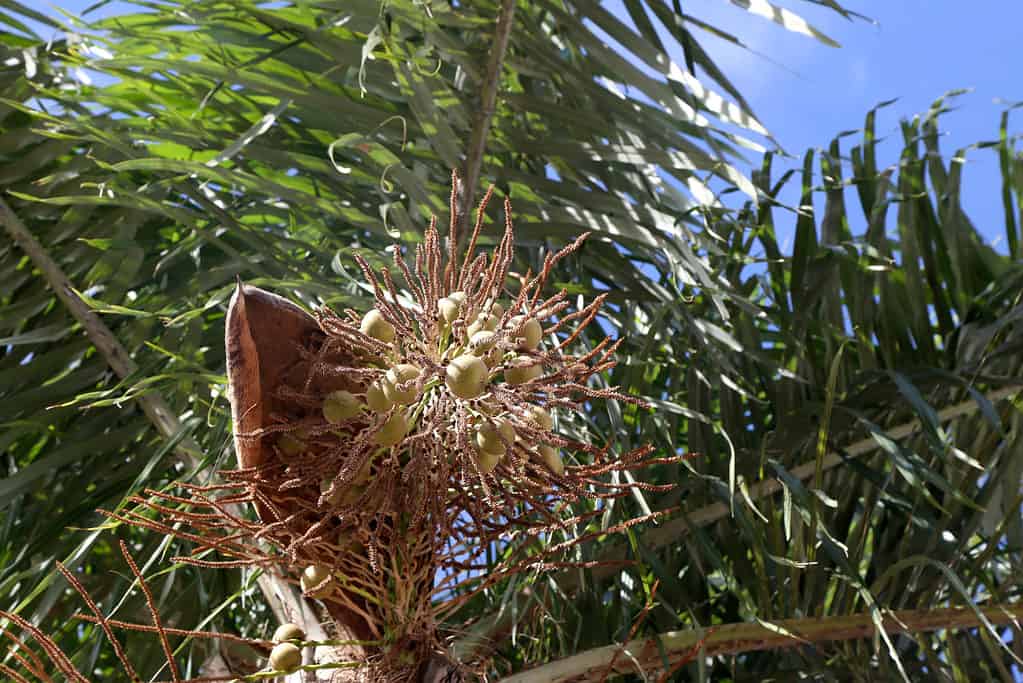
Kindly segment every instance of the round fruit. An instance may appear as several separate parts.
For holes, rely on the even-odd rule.
[[[506,382],[511,385],[520,385],[539,377],[542,373],[542,367],[538,364],[528,364],[526,365],[517,365],[507,368],[504,372]]]
[[[367,312],[361,321],[360,330],[363,334],[386,343],[392,342],[395,337],[395,329],[388,321],[384,319],[380,312],[374,308]]]
[[[477,452],[477,462],[481,472],[485,474],[489,474],[495,470],[501,459],[501,455],[485,452]]]
[[[492,316],[498,319],[502,317],[505,311],[503,305],[498,302],[494,302],[491,306],[489,311]]]
[[[480,313],[475,321],[467,327],[467,336],[471,339],[473,335],[482,330],[491,331],[496,330],[498,323],[498,318],[492,314]]]
[[[488,379],[488,370],[483,360],[472,354],[463,354],[452,360],[448,365],[446,371],[446,383],[450,391],[455,395],[464,399],[471,399],[481,395]]]
[[[286,623],[279,626],[275,631],[272,638],[273,642],[280,643],[287,641],[298,640],[300,641],[305,639],[305,633],[300,627],[292,623]]]
[[[386,381],[382,386],[383,393],[389,401],[399,405],[407,405],[417,399],[417,387],[413,381],[420,376],[420,368],[410,364],[400,364],[387,371]],[[398,386],[407,383],[413,383],[406,390],[399,390]]]
[[[453,323],[457,319],[461,304],[449,296],[438,300],[438,311],[442,320],[449,324]]]
[[[269,661],[273,670],[287,673],[291,673],[297,670],[302,664],[302,654],[300,649],[295,645],[291,643],[280,643],[274,647],[270,654]]]
[[[300,581],[303,592],[307,593],[313,597],[319,597],[329,594],[330,590],[329,584],[314,593],[309,592],[329,578],[329,571],[327,567],[318,564],[314,564],[306,567],[303,571]]]
[[[535,318],[522,316],[515,316],[509,322],[509,329],[513,331],[519,330],[514,333],[518,340],[520,349],[527,350],[535,350],[539,345],[542,338],[543,330],[540,324]]]
[[[375,382],[368,387],[366,395],[366,403],[371,410],[378,413],[387,411],[393,406],[393,402],[388,398],[380,382]]]
[[[349,419],[360,413],[362,409],[362,404],[356,396],[349,392],[344,390],[339,390],[330,393],[325,398],[322,410],[325,419],[332,424],[336,424]]]
[[[284,433],[277,439],[277,447],[283,454],[289,457],[294,457],[305,451],[306,447],[304,442],[288,433]]]
[[[482,423],[476,433],[476,443],[479,450],[492,455],[503,456],[507,449],[507,445],[514,443],[515,439],[515,430],[507,420],[499,420],[495,423],[487,422]]]
[[[556,449],[549,445],[545,444],[538,447],[539,454],[549,469],[559,476],[564,474],[565,468],[563,461],[560,454]]]
[[[470,346],[474,354],[478,356],[485,356],[494,346],[494,341],[495,333],[490,331],[480,330],[471,336],[470,341]]]
[[[403,412],[397,411],[385,422],[373,437],[375,443],[381,446],[388,447],[392,446],[402,441],[408,431],[409,427],[407,419]]]
[[[532,406],[527,414],[528,419],[529,419],[543,429],[549,431],[553,428],[553,419],[550,413],[542,407],[538,406]]]
[[[460,305],[464,303],[466,299],[466,295],[464,291],[455,291],[448,294],[447,298],[452,300]]]

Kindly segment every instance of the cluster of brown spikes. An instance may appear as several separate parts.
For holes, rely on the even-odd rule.
[[[375,273],[361,257],[356,258],[375,301],[369,312],[319,310],[315,317],[277,296],[240,284],[229,309],[227,331],[228,368],[239,468],[221,473],[223,482],[212,486],[180,485],[181,495],[155,491],[133,498],[137,508],[109,516],[189,542],[193,553],[173,560],[203,567],[259,567],[299,582],[306,596],[320,601],[339,633],[360,643],[334,671],[334,680],[418,680],[426,663],[445,658],[443,623],[454,623],[459,609],[476,595],[516,574],[587,564],[564,561],[570,547],[615,529],[585,532],[604,513],[600,504],[577,505],[629,495],[629,488],[660,490],[667,488],[641,483],[619,484],[614,474],[676,459],[651,457],[651,447],[616,455],[611,448],[569,438],[557,427],[592,400],[611,399],[641,405],[641,401],[610,389],[593,389],[591,378],[613,367],[618,343],[606,338],[582,355],[571,355],[582,330],[597,318],[603,297],[573,312],[565,291],[544,296],[554,265],[582,247],[585,236],[546,258],[538,273],[513,274],[514,237],[507,200],[503,235],[489,253],[478,249],[489,193],[485,196],[464,250],[459,248],[456,177],[451,196],[451,229],[444,241],[434,220],[409,261],[399,248],[393,249],[394,269]],[[460,677],[484,671],[483,662],[445,662]],[[154,627],[165,642],[166,636],[154,611]]]

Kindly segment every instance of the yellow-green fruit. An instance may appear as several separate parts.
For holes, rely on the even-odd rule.
[[[322,410],[325,419],[332,424],[336,424],[349,419],[360,413],[362,409],[362,404],[356,396],[349,392],[344,390],[339,390],[330,393],[325,397]]]
[[[470,341],[470,347],[475,355],[480,356],[485,356],[494,346],[495,333],[490,331],[480,330],[471,336]]]
[[[475,321],[467,327],[467,336],[471,339],[473,335],[482,330],[488,331],[492,331],[496,330],[498,323],[498,318],[492,314],[480,313]]]
[[[275,631],[272,638],[273,642],[278,643],[295,640],[305,640],[305,633],[300,627],[292,623],[286,623],[279,626]]]
[[[511,385],[518,385],[523,384],[538,377],[542,374],[542,367],[538,364],[530,364],[526,365],[517,365],[507,368],[504,372],[506,382]]]
[[[564,474],[565,467],[559,451],[547,444],[542,444],[538,449],[539,454],[549,469],[559,476]]]
[[[445,297],[438,300],[438,311],[442,320],[449,324],[453,323],[457,319],[460,308],[460,303],[450,297]]]
[[[294,457],[306,450],[306,446],[304,442],[288,433],[284,433],[277,439],[277,445],[279,450],[289,457]]]
[[[477,463],[482,473],[489,474],[495,470],[501,459],[501,455],[490,453],[483,451],[477,451]]]
[[[420,376],[420,368],[410,364],[400,364],[387,371],[386,380],[382,385],[382,389],[387,399],[392,402],[399,405],[407,405],[417,398],[417,387],[413,381]],[[398,385],[413,382],[406,390],[399,390]]]
[[[323,588],[314,593],[309,592],[329,577],[329,571],[327,567],[317,564],[306,566],[303,572],[300,581],[303,592],[307,593],[313,597],[320,597],[329,594],[330,590],[329,583]]]
[[[503,359],[503,354],[500,348],[495,347],[483,356],[484,361],[488,368],[492,368],[500,365]]]
[[[483,391],[488,379],[488,370],[483,360],[472,354],[463,354],[452,360],[448,365],[446,371],[446,385],[454,395],[464,399],[470,399],[479,396]]]
[[[395,328],[387,321],[383,317],[377,309],[370,309],[364,316],[361,322],[360,331],[366,335],[386,343],[392,342],[395,337]]]
[[[513,331],[518,330],[517,332],[513,332],[519,342],[519,348],[525,350],[533,350],[538,347],[542,338],[543,331],[541,325],[535,318],[522,316],[515,316],[509,321],[508,328]]]
[[[269,661],[273,670],[287,673],[291,673],[297,670],[302,664],[302,657],[301,650],[295,645],[291,643],[280,643],[274,647],[270,654]]]
[[[366,395],[366,403],[371,410],[378,413],[387,411],[393,406],[393,402],[387,398],[386,394],[380,382],[375,382],[368,387]]]
[[[476,445],[480,451],[500,457],[504,455],[508,445],[515,442],[515,430],[507,420],[495,420],[496,424],[489,422],[482,423],[476,433]]]
[[[466,299],[466,295],[464,291],[455,291],[448,294],[447,298],[452,300],[460,305],[464,303]]]
[[[407,433],[409,428],[407,419],[403,412],[399,411],[393,414],[381,427],[377,433],[373,437],[374,442],[380,446],[389,447],[401,442]]]
[[[503,305],[498,302],[492,304],[489,312],[493,316],[498,319],[502,317],[505,311]]]
[[[528,419],[535,423],[543,429],[548,431],[553,429],[553,419],[549,412],[540,406],[534,406],[529,409],[527,415]]]

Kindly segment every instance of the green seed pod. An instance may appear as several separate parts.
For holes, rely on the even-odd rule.
[[[477,451],[477,463],[482,473],[489,474],[495,470],[501,459],[501,455],[490,453],[483,451]]]
[[[305,633],[300,627],[292,623],[286,623],[279,626],[275,631],[272,638],[274,643],[280,643],[288,641],[297,640],[301,641],[305,639]]]
[[[505,310],[502,304],[498,302],[492,304],[489,313],[495,318],[499,319],[504,315]]]
[[[421,370],[417,366],[409,364],[400,364],[387,371],[386,382],[382,384],[382,389],[387,399],[393,403],[400,405],[407,405],[413,402],[418,396],[417,387],[414,385],[403,391],[398,390],[398,385],[414,380],[419,377]]]
[[[544,462],[551,471],[560,476],[564,474],[565,468],[562,458],[558,450],[547,444],[544,444],[538,447],[538,452]]]
[[[280,435],[277,441],[277,447],[283,454],[289,457],[295,457],[306,450],[306,444],[302,441],[289,433],[285,433]]]
[[[478,450],[492,455],[503,456],[506,452],[508,444],[514,443],[516,435],[513,426],[507,420],[499,419],[494,422],[483,422],[477,430],[475,439]]]
[[[389,322],[385,320],[378,310],[374,308],[367,312],[361,321],[360,330],[363,334],[379,340],[386,343],[392,342],[395,337],[395,329]]]
[[[303,571],[300,581],[303,592],[313,597],[322,597],[330,593],[330,587],[329,583],[323,588],[314,593],[309,592],[329,577],[329,569],[323,565],[315,564],[306,567]]]
[[[461,304],[449,296],[438,300],[438,311],[441,319],[450,325],[458,318]]]
[[[407,419],[403,412],[397,411],[385,422],[373,438],[374,442],[380,446],[389,447],[401,442],[407,433],[409,428]]]
[[[387,398],[386,394],[382,386],[382,382],[375,382],[368,387],[366,395],[366,403],[371,410],[378,413],[385,412],[393,406],[393,401]]]
[[[539,322],[534,317],[516,316],[509,320],[508,329],[515,331],[522,325],[522,329],[515,333],[520,349],[525,350],[535,350],[539,345],[542,339],[543,330]]]
[[[539,377],[542,373],[542,368],[540,364],[527,364],[525,365],[516,365],[508,368],[504,371],[505,381],[511,385],[520,385]]]
[[[486,386],[488,378],[488,370],[484,362],[477,356],[470,354],[463,354],[452,360],[448,365],[446,371],[446,385],[454,395],[464,399],[471,399],[480,395]]]
[[[301,650],[295,645],[291,643],[280,643],[273,648],[269,657],[270,666],[273,670],[287,673],[291,673],[297,670],[302,664],[302,657]]]
[[[550,413],[541,406],[532,406],[527,413],[527,418],[543,429],[549,431],[553,429],[553,419]]]
[[[362,409],[362,404],[356,396],[349,392],[344,390],[339,390],[330,393],[325,397],[322,410],[325,419],[332,424],[336,424],[352,418],[360,413]]]

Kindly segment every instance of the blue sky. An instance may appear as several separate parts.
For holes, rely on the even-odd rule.
[[[926,112],[933,100],[951,89],[970,88],[974,91],[957,99],[958,109],[943,116],[943,148],[948,156],[958,147],[996,138],[1000,113],[1005,107],[994,100],[1023,101],[1023,58],[1019,44],[1023,29],[1023,3],[1018,0],[986,0],[966,5],[945,0],[888,0],[884,2],[841,0],[850,9],[871,16],[877,24],[846,20],[825,8],[799,0],[778,0],[843,45],[832,49],[806,36],[795,34],[733,5],[729,0],[684,0],[684,11],[733,32],[752,49],[744,50],[708,35],[700,40],[749,101],[756,114],[786,150],[799,158],[808,147],[825,147],[837,132],[861,127],[867,110],[884,100],[899,98],[878,117],[878,135],[890,138],[879,154],[880,163],[896,162],[900,144],[899,119]],[[969,152],[963,191],[966,210],[988,242],[1004,240],[997,157],[992,149]],[[57,6],[72,13],[81,12],[96,0],[68,0],[47,5],[55,15]],[[125,3],[114,2],[101,9],[99,15],[124,11]],[[779,160],[778,168],[799,162]],[[856,138],[849,138],[843,148],[846,152]],[[1015,123],[1011,130],[1023,132],[1023,125]],[[672,55],[681,64],[681,54]],[[1023,120],[1023,109],[1015,118]]]
[[[935,98],[952,89],[970,88],[974,91],[955,100],[959,109],[942,116],[942,146],[947,158],[959,147],[997,138],[999,118],[1005,107],[994,100],[1023,101],[1023,53],[1019,42],[1023,36],[1023,3],[1016,0],[988,0],[967,4],[941,0],[841,0],[844,6],[872,17],[878,23],[850,22],[826,9],[800,1],[781,2],[842,45],[841,49],[829,48],[811,38],[789,32],[764,19],[752,16],[724,0],[687,0],[684,10],[721,26],[728,26],[759,55],[709,36],[703,44],[750,102],[756,114],[790,154],[800,155],[809,147],[826,147],[837,132],[861,127],[868,109],[885,100],[899,98],[878,116],[878,136],[890,138],[879,153],[879,163],[895,163],[901,144],[899,119],[926,112]],[[963,188],[965,209],[987,241],[1005,240],[997,155],[992,149],[968,152]],[[1023,132],[1022,109],[1010,121],[1010,131]],[[855,137],[845,139],[844,153],[854,144]]]

